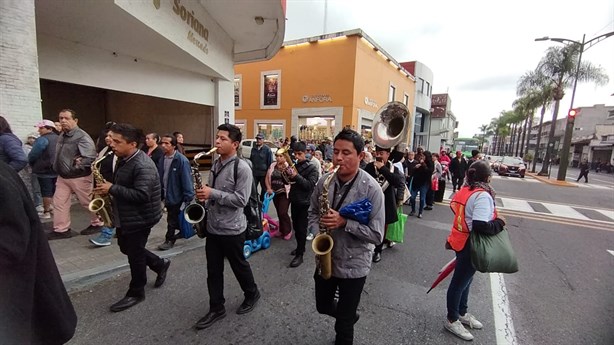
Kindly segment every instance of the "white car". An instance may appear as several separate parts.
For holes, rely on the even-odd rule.
[[[240,150],[241,148],[241,153],[244,158],[249,159],[251,155],[251,151],[253,147],[254,147],[256,143],[256,139],[245,139],[241,141]],[[273,162],[274,160],[275,162],[275,154],[278,148],[274,143],[267,140],[264,140],[264,145],[266,145],[271,149]]]

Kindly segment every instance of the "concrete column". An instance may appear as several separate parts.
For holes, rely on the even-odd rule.
[[[233,124],[235,123],[234,100],[234,82],[220,79],[216,79],[215,86],[215,103],[213,113],[212,139],[216,137],[217,127],[225,122],[227,118],[229,123]]]
[[[0,114],[6,118],[15,134],[21,139],[25,139],[28,133],[35,131],[34,124],[42,119],[42,113],[38,63],[38,52],[37,48],[34,1],[12,0],[1,0],[0,5]]]

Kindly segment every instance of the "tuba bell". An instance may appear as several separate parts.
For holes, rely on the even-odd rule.
[[[405,104],[397,101],[393,101],[385,104],[378,110],[374,117],[374,122],[372,131],[373,141],[376,145],[386,149],[395,147],[405,139],[406,137],[410,119],[409,110]]]

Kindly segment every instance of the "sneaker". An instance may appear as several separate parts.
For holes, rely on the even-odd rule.
[[[111,245],[111,238],[112,240],[114,234],[114,230],[105,227],[98,236],[94,238],[90,238],[89,241],[93,244],[100,247],[104,246],[108,246]]]
[[[36,210],[39,214],[44,212],[44,207],[41,205],[37,206],[36,205]]]
[[[168,250],[174,247],[174,241],[166,240],[164,243],[158,246],[158,250],[159,250],[163,251]]]
[[[472,314],[468,313],[467,312],[464,316],[460,315],[459,320],[461,323],[466,325],[473,329],[481,329],[483,328],[483,324],[475,318]]]
[[[47,233],[47,239],[50,240],[65,239],[73,237],[73,232],[70,230],[72,229],[69,229],[63,232],[59,232],[53,231],[49,233]]]
[[[52,218],[50,212],[39,212],[38,214],[40,219],[50,219]]]
[[[447,320],[444,324],[444,328],[453,334],[462,339],[468,341],[470,341],[474,339],[473,335],[467,330],[465,328],[462,323],[458,320],[452,323],[448,321]]]
[[[306,238],[306,240],[310,241],[313,240],[314,236],[312,233],[309,233]]]
[[[387,248],[391,248],[395,246],[396,244],[396,242],[392,241],[388,241],[386,244]]]
[[[98,226],[90,225],[88,227],[82,230],[81,230],[80,234],[83,235],[91,235],[97,233],[101,231],[103,227],[102,226]]]
[[[427,206],[423,209],[426,210],[433,210],[432,206]]]
[[[422,218],[422,213],[419,213],[421,214],[417,214],[419,215],[416,217],[421,218]]]
[[[409,214],[409,216],[414,216],[415,215],[415,211],[411,211]]]

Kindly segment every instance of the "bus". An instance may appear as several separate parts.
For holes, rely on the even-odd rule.
[[[454,145],[455,151],[461,151],[464,156],[468,158],[471,158],[471,151],[474,150],[479,150],[480,140],[475,138],[457,138],[455,139],[454,140]]]

